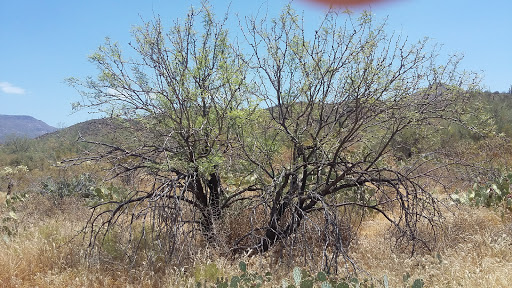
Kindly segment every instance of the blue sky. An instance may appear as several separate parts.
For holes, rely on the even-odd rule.
[[[72,76],[82,78],[89,75],[96,75],[95,66],[88,62],[87,57],[101,44],[107,36],[125,46],[131,40],[130,30],[133,25],[141,24],[141,19],[150,20],[157,14],[169,24],[175,19],[184,17],[190,5],[199,5],[200,1],[166,0],[90,0],[86,1],[54,0],[0,0],[0,114],[21,115],[31,115],[53,126],[61,127],[97,117],[98,115],[82,112],[71,114],[71,103],[80,99],[78,93],[64,83],[64,79]],[[442,54],[459,53],[464,54],[463,68],[484,74],[483,87],[492,91],[508,91],[512,83],[512,0],[481,1],[469,0],[398,0],[372,6],[372,12],[379,18],[388,17],[388,30],[398,32],[408,36],[411,42],[427,36],[437,43],[443,44]],[[263,6],[271,12],[279,11],[288,1],[282,0],[231,0],[210,0],[218,14],[224,12],[231,2],[231,12],[249,16]],[[305,11],[309,24],[317,24],[313,19],[318,19],[327,8],[307,3],[303,0],[297,0],[292,4],[296,10]],[[357,12],[362,8],[352,8]]]

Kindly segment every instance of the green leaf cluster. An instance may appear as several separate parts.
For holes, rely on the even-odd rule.
[[[506,212],[504,211],[512,212],[512,194],[509,186],[512,184],[512,173],[509,172],[500,176],[500,177],[493,182],[484,184],[475,183],[472,189],[464,193],[458,192],[451,195],[451,198],[454,202],[471,206],[492,208],[501,210],[501,212]]]
[[[194,273],[195,282],[197,287],[239,288],[246,287],[262,287],[266,285],[272,284],[272,273],[266,272],[263,276],[258,273],[249,271],[245,262],[239,262],[240,275],[235,275],[231,277],[227,277],[221,276],[222,273],[215,263],[210,263],[202,267],[197,267]],[[339,279],[333,275],[320,271],[315,274],[311,274],[305,269],[298,267],[294,267],[291,274],[291,279],[283,279],[280,286],[284,288],[311,288],[315,287],[330,288],[344,288],[359,287],[363,288],[378,287],[377,281],[369,279],[360,279],[356,277],[348,277]],[[411,277],[410,273],[405,273],[403,277],[403,281],[406,287],[419,288],[425,287],[423,279],[415,279],[411,285],[408,284]],[[389,287],[387,275],[382,282],[385,288]]]
[[[265,275],[247,271],[247,265],[244,261],[239,262],[239,267],[241,274],[233,276],[231,278],[220,276],[221,272],[218,268],[215,263],[210,263],[202,268],[196,268],[194,275],[196,283],[196,287],[214,287],[223,288],[262,287],[271,280],[272,276],[270,272],[265,273]],[[214,285],[210,285],[207,283],[215,283]]]
[[[89,205],[93,206],[103,202],[112,201],[121,201],[131,192],[123,186],[118,186],[111,183],[107,186],[101,186],[98,180],[91,173],[84,173],[78,176],[68,177],[48,177],[40,182],[40,193],[60,199],[71,196],[76,196],[86,198]]]
[[[7,197],[4,204],[7,209],[7,211],[0,215],[1,222],[0,225],[0,235],[3,234],[2,237],[5,242],[9,242],[10,238],[18,232],[18,219],[16,205],[24,202],[28,197],[26,193],[21,194],[7,195]]]

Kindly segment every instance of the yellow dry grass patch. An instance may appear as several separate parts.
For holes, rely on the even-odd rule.
[[[5,202],[7,198],[7,193],[5,192],[1,192],[0,190],[0,204],[6,203]]]
[[[88,216],[88,210],[73,198],[55,203],[41,196],[32,195],[18,210],[19,221],[18,234],[7,241],[0,239],[0,287],[195,287],[195,279],[208,276],[207,264],[215,263],[220,277],[239,275],[238,260],[224,258],[214,251],[207,249],[200,253],[190,267],[155,267],[148,264],[135,267],[115,265],[108,263],[93,264],[85,260],[86,246],[81,237],[74,237]],[[425,287],[509,287],[512,279],[512,228],[510,216],[504,220],[495,212],[487,209],[462,207],[453,209],[453,213],[445,211],[446,219],[444,233],[439,239],[436,252],[430,253],[421,253],[413,257],[394,249],[388,233],[388,224],[382,216],[376,216],[364,221],[357,241],[351,247],[350,254],[359,266],[376,280],[382,280],[385,274],[389,279],[390,287],[405,287],[402,278],[407,271],[411,276],[410,285],[414,279],[421,278],[425,281]],[[281,262],[277,264],[271,253],[260,257],[244,258],[251,272],[259,272],[261,276],[268,271],[272,271],[274,281],[266,287],[279,287],[283,278],[290,280],[293,263]],[[5,208],[0,208],[0,214],[5,213]],[[363,273],[360,278],[369,276]]]
[[[106,263],[93,265],[85,260],[85,256],[87,245],[77,233],[83,226],[88,215],[88,210],[76,201],[78,199],[66,199],[57,203],[37,195],[32,196],[18,208],[18,233],[10,238],[0,239],[0,287],[134,287],[153,287],[166,286],[151,269],[132,269]],[[6,209],[2,209],[0,214],[4,213]]]
[[[357,244],[353,247],[352,256],[360,267],[377,279],[383,279],[385,274],[389,279],[390,287],[404,287],[403,276],[407,271],[411,276],[410,285],[414,279],[421,278],[425,281],[425,287],[509,287],[512,282],[512,229],[510,220],[504,222],[492,211],[482,208],[467,208],[454,209],[452,214],[446,212],[445,230],[439,240],[437,251],[430,253],[423,253],[412,257],[406,254],[402,254],[393,249],[387,233],[388,225],[384,219],[380,217],[365,222]]]

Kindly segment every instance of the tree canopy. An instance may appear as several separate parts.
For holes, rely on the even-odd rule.
[[[427,137],[440,129],[440,123],[466,123],[464,116],[467,97],[477,88],[477,75],[458,71],[459,57],[438,58],[439,48],[425,39],[411,44],[404,36],[386,33],[386,23],[377,23],[369,11],[357,17],[332,10],[327,12],[319,25],[310,31],[302,17],[288,5],[277,18],[251,17],[241,19],[237,39],[228,31],[227,16],[218,21],[207,4],[198,9],[191,9],[186,18],[166,30],[158,17],[133,30],[132,57],[126,58],[119,44],[108,39],[90,58],[100,72],[95,78],[69,80],[82,94],[86,101],[77,105],[101,111],[125,124],[123,135],[110,143],[93,142],[101,148],[96,155],[84,155],[83,161],[93,159],[109,163],[112,177],[131,177],[131,192],[119,197],[105,199],[95,206],[88,224],[92,244],[118,227],[128,226],[130,247],[137,251],[147,244],[162,250],[169,261],[181,261],[192,254],[192,243],[205,243],[231,253],[265,253],[280,244],[306,259],[320,259],[327,269],[335,268],[341,256],[348,260],[347,251],[353,232],[364,215],[374,212],[385,217],[395,230],[396,239],[414,251],[418,246],[429,247],[419,231],[434,230],[441,216],[437,201],[423,180],[436,178],[437,169],[448,165],[437,156],[439,145],[434,140],[419,151],[404,149],[411,134]]]

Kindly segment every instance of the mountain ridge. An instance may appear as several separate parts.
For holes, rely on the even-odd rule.
[[[59,130],[58,129],[47,124],[41,120],[39,120],[31,116],[25,115],[8,115],[0,114],[0,143],[4,143],[6,141],[11,137],[18,137],[35,138],[44,134],[52,132]]]

